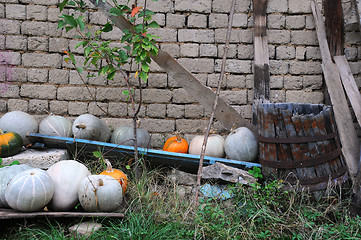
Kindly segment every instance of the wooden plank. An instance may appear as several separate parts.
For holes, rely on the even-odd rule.
[[[286,137],[291,138],[295,138],[297,135],[295,127],[292,121],[292,116],[293,106],[290,105],[290,108],[288,108],[288,111],[283,111],[282,113],[285,126],[285,131]],[[299,143],[292,143],[291,145],[290,143],[290,148],[292,156],[291,157],[293,162],[302,161],[303,157],[301,146]],[[305,181],[308,177],[308,173],[307,175],[308,169],[306,168],[298,168],[294,170],[298,179],[294,179],[296,180]]]
[[[350,175],[353,182],[355,182],[355,177],[358,171],[360,146],[353,123],[350,110],[348,106],[346,98],[337,68],[332,61],[327,42],[324,22],[321,13],[314,0],[310,3],[315,20],[316,30],[322,57],[322,66],[325,80],[333,107],[336,122],[342,145],[342,152],[346,160]]]
[[[152,56],[152,58],[167,74],[175,80],[196,100],[209,112],[212,111],[215,94],[211,88],[205,86],[199,81],[188,71],[183,67],[172,57],[166,52],[159,49],[157,57]],[[243,126],[249,128],[257,137],[257,128],[241,116],[234,108],[230,106],[223,100],[219,98],[215,114],[216,117],[223,125],[227,129],[235,128]],[[89,1],[102,12],[120,29],[130,29],[134,26],[123,17],[110,15],[109,11],[112,7],[109,3],[96,0],[91,0]]]
[[[284,110],[277,105],[277,108],[275,108],[275,131],[277,138],[287,138],[286,128],[282,113]],[[286,144],[280,143],[281,144],[276,144],[277,148],[277,154],[278,152],[277,160],[287,162],[292,162],[293,160],[292,156],[292,152],[290,144]],[[292,178],[291,172],[294,170],[290,169],[281,169],[283,170],[279,170],[279,175],[280,179],[283,179]]]
[[[361,32],[361,0],[356,0],[356,2],[357,8],[356,6],[358,21],[359,29]]]
[[[307,136],[307,135],[303,127],[303,121],[302,117],[306,117],[298,114],[292,116],[292,121],[295,128],[296,136],[300,137],[304,137]],[[309,159],[311,155],[308,147],[308,143],[300,143],[299,145],[301,149],[301,159],[304,160]],[[304,167],[306,168],[301,168],[302,172],[303,180],[306,179],[314,178],[316,175],[314,168]],[[300,180],[302,179],[301,177]]]
[[[263,102],[267,102],[270,98],[270,87],[269,58],[269,53],[267,39],[266,31],[267,17],[266,13],[267,5],[268,0],[253,0],[254,15],[254,61],[255,65],[254,72],[254,95],[253,118],[253,124],[256,124],[257,120],[256,108],[255,106]]]
[[[73,217],[71,218],[78,217],[82,218],[85,217],[103,217],[120,218],[124,218],[124,213],[114,212],[108,212],[110,213],[102,212],[54,212],[48,211],[26,212],[19,212],[12,209],[8,209],[0,208],[0,219],[22,219],[29,218],[50,217],[62,218]]]
[[[331,56],[342,55],[344,47],[344,28],[343,15],[341,3],[341,0],[325,0],[324,3],[325,25],[328,44],[330,51]]]
[[[340,75],[344,89],[350,102],[358,122],[361,127],[361,95],[352,73],[349,65],[345,56],[343,55],[341,56],[335,56],[334,59],[340,73]]]
[[[263,119],[262,117],[263,122],[262,126],[258,126],[263,128],[262,131],[263,135],[262,136],[269,138],[275,138],[275,133],[274,120],[275,116],[274,109],[274,105],[272,104],[265,104],[261,110],[261,111],[263,115]],[[267,156],[266,159],[267,160],[275,162],[277,161],[277,153],[276,144],[274,143],[264,143],[264,155]],[[265,176],[270,176],[274,175],[277,179],[279,177],[277,169],[269,167],[263,166],[262,167],[262,172],[263,170]]]

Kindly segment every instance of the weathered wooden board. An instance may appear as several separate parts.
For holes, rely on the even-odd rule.
[[[15,219],[36,218],[47,217],[62,218],[66,218],[70,217],[74,218],[95,217],[99,217],[120,218],[124,218],[124,213],[112,212],[107,213],[103,212],[54,212],[48,211],[26,212],[19,212],[12,209],[8,209],[0,208],[0,219]]]
[[[336,122],[342,146],[342,152],[346,160],[348,168],[352,181],[355,182],[355,178],[358,171],[359,163],[360,146],[353,123],[351,113],[349,109],[337,67],[332,61],[326,37],[325,25],[320,11],[315,1],[311,1],[311,6],[315,21],[316,29],[323,62],[322,65],[324,76],[333,107]]]
[[[166,52],[159,49],[157,57],[152,56],[152,59],[175,80],[196,100],[209,112],[212,111],[215,94],[211,89],[205,86],[199,81],[188,71]],[[254,126],[240,115],[235,109],[230,106],[223,100],[219,98],[215,114],[216,118],[222,123],[224,127],[228,129],[243,126],[248,128],[257,134],[256,126]],[[95,0],[91,0],[89,1],[97,7],[120,29],[131,29],[133,25],[124,18],[120,16],[114,16],[109,14],[109,10],[113,7],[106,2]]]
[[[326,34],[331,56],[343,55],[344,45],[344,30],[343,25],[344,27],[343,15],[341,3],[341,0],[324,0],[324,8],[325,22]]]
[[[356,0],[356,5],[357,5],[356,9],[358,14],[357,14],[358,16],[359,26],[360,32],[361,30],[361,0]]]
[[[266,12],[268,0],[253,0],[254,15],[254,61],[255,65],[254,74],[254,92],[253,115],[253,124],[257,125],[257,120],[256,109],[258,104],[264,102],[269,101],[270,97],[270,87],[269,58],[269,53],[266,28],[267,24],[267,17]]]
[[[352,107],[358,122],[361,127],[361,95],[354,78],[349,65],[345,56],[343,55],[341,56],[335,56],[334,59],[340,73],[341,80],[347,95]]]

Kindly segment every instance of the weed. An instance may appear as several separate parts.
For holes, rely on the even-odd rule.
[[[93,221],[102,223],[103,227],[86,239],[252,239],[282,239],[286,240],[297,239],[361,239],[361,218],[351,216],[349,209],[351,203],[350,196],[352,191],[348,189],[334,190],[335,195],[328,195],[316,201],[308,191],[299,191],[294,189],[284,190],[285,183],[277,180],[271,181],[266,181],[249,186],[240,184],[230,185],[233,195],[231,199],[224,201],[208,198],[201,199],[198,207],[194,209],[193,198],[182,194],[177,190],[181,187],[167,179],[165,169],[158,169],[148,170],[144,167],[141,176],[136,182],[132,173],[128,176],[130,180],[125,198],[123,211],[125,215],[124,219],[102,219],[94,218]],[[78,218],[67,222],[57,219],[51,219],[51,221],[42,220],[29,226],[20,228],[16,225],[9,225],[6,230],[2,232],[4,239],[73,239],[67,229],[69,225],[79,223]]]

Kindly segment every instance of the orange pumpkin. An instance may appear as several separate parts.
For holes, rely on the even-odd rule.
[[[123,189],[123,192],[124,194],[127,188],[127,185],[128,179],[126,175],[120,170],[116,169],[113,169],[111,164],[109,160],[105,159],[105,164],[106,162],[107,166],[106,170],[100,173],[100,175],[107,175],[112,177],[118,180],[121,185]]]
[[[186,140],[182,138],[181,137],[179,133],[177,133],[176,136],[171,136],[173,137],[168,138],[163,147],[163,151],[166,151],[180,153],[187,153],[188,151],[188,144]]]

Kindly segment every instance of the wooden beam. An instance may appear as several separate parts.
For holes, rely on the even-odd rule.
[[[325,23],[326,33],[329,49],[332,57],[338,55],[343,55],[344,43],[344,30],[343,15],[341,3],[341,0],[325,0],[324,5]]]
[[[270,87],[269,58],[269,54],[266,28],[267,30],[267,17],[266,12],[268,0],[253,0],[254,16],[254,61],[255,65],[254,72],[254,92],[253,113],[252,122],[255,126],[257,123],[257,105],[263,102],[269,102],[270,96]]]
[[[311,6],[315,22],[318,39],[322,57],[322,66],[326,84],[327,85],[334,112],[336,123],[342,146],[341,149],[348,167],[351,179],[355,183],[355,178],[358,172],[360,148],[359,143],[353,123],[350,110],[345,96],[337,67],[332,61],[331,55],[328,46],[324,21],[316,2],[311,0]]]
[[[356,83],[346,58],[343,54],[342,56],[335,56],[334,59],[340,73],[340,75],[344,89],[350,102],[356,117],[359,125],[361,126],[361,95],[358,89],[358,87]]]
[[[195,99],[208,111],[212,110],[215,94],[211,88],[205,86],[199,81],[188,71],[166,52],[159,49],[158,55],[156,57],[152,56],[152,59],[171,77],[175,80]],[[245,119],[232,107],[227,104],[223,99],[219,98],[217,108],[215,114],[216,118],[222,123],[225,128],[229,129],[243,126],[248,128],[258,135],[257,130],[250,122]],[[123,17],[110,15],[109,11],[112,7],[109,3],[95,0],[89,0],[93,4],[101,11],[120,29],[130,29],[134,26]]]
[[[361,31],[361,0],[356,0],[356,6],[357,4],[356,8],[358,20],[358,23],[360,31]]]

